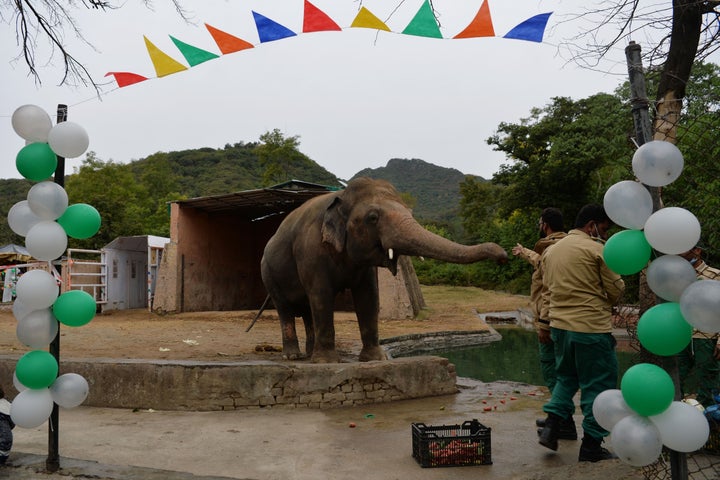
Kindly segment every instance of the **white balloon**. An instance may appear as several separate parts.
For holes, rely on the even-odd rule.
[[[59,376],[49,388],[53,399],[55,403],[64,408],[73,408],[78,406],[85,401],[89,392],[89,388],[88,383],[85,378],[78,374],[74,373],[68,373]]]
[[[45,181],[36,184],[30,188],[27,197],[28,204],[33,213],[42,220],[54,220],[60,217],[65,211],[68,205],[68,197],[66,192],[63,187],[51,181]]]
[[[659,415],[651,416],[649,418],[659,430],[663,444],[673,450],[680,452],[694,452],[704,446],[709,437],[709,424],[703,413],[697,408],[685,402],[673,401],[669,408]]]
[[[37,142],[47,142],[49,133],[52,127],[52,123],[49,114],[41,108],[35,105],[23,105],[15,110],[11,119],[12,127],[18,135],[30,143]]]
[[[683,292],[686,288],[697,280],[697,273],[688,260],[676,255],[662,255],[651,262],[647,270],[647,282],[650,289],[659,297],[670,302],[678,302]]]
[[[672,143],[665,141],[650,141],[639,147],[634,154],[632,160],[632,166],[635,176],[643,183],[650,186],[657,187],[668,185],[678,178],[683,170],[684,160],[680,150]]]
[[[39,260],[46,261],[50,261],[58,258],[62,256],[66,250],[68,241],[66,232],[63,227],[54,221],[41,221],[32,227],[26,235],[25,245],[31,256]]]
[[[30,312],[27,316],[18,322],[16,329],[17,338],[22,343],[32,349],[41,349],[46,348],[55,338],[58,332],[59,328],[58,322],[52,313],[51,309],[47,308]]]
[[[623,397],[620,389],[609,389],[600,393],[595,399],[592,408],[594,418],[599,425],[610,432],[620,420],[634,413],[634,411],[628,406]]]
[[[619,182],[611,186],[605,193],[603,203],[606,212],[610,219],[618,225],[628,229],[642,230],[646,221],[653,212],[653,202],[651,194],[645,186],[638,182],[629,180]]]
[[[655,212],[646,221],[644,230],[647,241],[657,251],[667,254],[680,254],[688,251],[695,247],[700,238],[701,228],[698,219],[686,209],[678,207],[666,207]]]
[[[13,314],[17,321],[21,320],[34,311],[37,310],[26,305],[20,300],[16,299],[13,303],[12,310]]]
[[[81,126],[75,123],[66,121],[57,124],[50,130],[47,141],[50,147],[58,156],[68,158],[74,158],[83,154],[89,148],[89,138],[85,129]]]
[[[20,382],[15,372],[13,372],[13,384],[15,388],[18,392],[23,392],[21,391],[27,390],[27,387]]]
[[[24,428],[34,428],[43,424],[49,417],[53,409],[53,400],[48,388],[39,390],[29,389],[24,390],[17,395],[11,404],[10,413],[12,421],[18,426]]]
[[[679,301],[681,312],[686,321],[698,330],[708,333],[715,333],[720,332],[720,281],[714,280],[700,280],[687,287],[681,296]]]
[[[58,296],[59,288],[53,276],[44,270],[31,270],[21,276],[16,284],[16,295],[19,300],[29,308],[37,309],[48,308],[54,303]]]
[[[8,212],[8,223],[12,231],[21,236],[26,236],[30,228],[41,220],[31,209],[27,200],[23,200],[13,205]]]
[[[643,417],[633,413],[616,423],[611,433],[611,443],[614,453],[624,462],[634,466],[645,466],[654,463],[662,453],[662,442],[659,430],[647,417]]]

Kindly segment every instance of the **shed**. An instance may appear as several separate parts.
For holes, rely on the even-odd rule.
[[[165,245],[170,242],[170,238],[148,235],[119,237],[104,247],[101,251],[101,262],[106,270],[106,289],[105,302],[102,306],[102,311],[142,308],[148,308],[152,304],[156,283],[158,266],[161,261]]]
[[[229,194],[189,199],[171,203],[171,218],[170,239],[160,263],[156,293],[152,310],[162,313],[201,311],[251,310],[260,308],[267,295],[260,273],[260,263],[265,245],[287,214],[310,198],[329,193],[337,188],[295,180],[271,187]],[[401,272],[395,278],[385,269],[378,269],[381,288],[381,315],[385,318],[412,318],[424,306],[416,276],[410,261],[400,264]],[[349,305],[341,300],[337,307],[348,309]]]

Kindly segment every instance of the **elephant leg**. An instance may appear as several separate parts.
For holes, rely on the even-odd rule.
[[[283,357],[288,360],[296,360],[302,358],[302,355],[300,351],[295,322],[295,317],[293,313],[283,310],[285,309],[278,308],[278,313],[280,320],[283,348]]]
[[[335,345],[334,312],[334,295],[325,295],[324,298],[311,301],[312,309],[312,317],[314,333],[314,343],[312,357],[312,361],[316,363],[335,363],[340,361]]]
[[[311,357],[313,353],[315,341],[315,333],[313,325],[312,314],[311,312],[307,312],[302,315],[304,324],[306,336],[306,356]]]
[[[352,289],[353,300],[359,327],[363,347],[360,353],[359,361],[385,360],[387,358],[385,353],[379,345],[378,318],[379,312],[379,299],[376,268],[372,268],[363,276],[363,280],[357,283]]]

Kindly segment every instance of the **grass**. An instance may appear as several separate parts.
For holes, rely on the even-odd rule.
[[[427,316],[432,312],[441,311],[445,314],[462,313],[475,310],[479,313],[517,310],[519,308],[529,308],[529,296],[486,290],[474,287],[446,286],[423,286],[421,288],[428,310],[421,312],[420,317]]]

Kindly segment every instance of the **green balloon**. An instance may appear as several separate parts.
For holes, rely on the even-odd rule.
[[[608,267],[614,272],[620,275],[631,275],[637,273],[647,266],[652,252],[652,248],[645,238],[644,232],[637,230],[623,230],[613,235],[606,243],[603,250],[603,257]]]
[[[16,157],[16,166],[21,175],[28,180],[38,181],[42,181],[47,179],[54,174],[57,167],[57,157],[50,147],[47,143],[35,142],[27,145],[20,150]]]
[[[100,215],[96,209],[89,204],[79,203],[68,206],[61,217],[56,220],[63,228],[69,237],[77,239],[83,239],[90,238],[98,232],[101,224],[101,219]]]
[[[57,320],[66,326],[75,327],[82,326],[90,322],[95,315],[97,306],[94,298],[86,292],[81,290],[71,290],[59,295],[53,305],[53,313]]]
[[[17,363],[15,373],[18,380],[21,384],[30,389],[42,389],[47,387],[53,383],[57,377],[58,371],[58,364],[56,360],[50,353],[39,350],[34,350],[27,353],[20,358]]]
[[[679,303],[669,302],[656,305],[646,311],[641,317],[637,326],[637,335],[643,347],[655,355],[666,356],[675,355],[684,349],[690,342],[692,338],[693,327],[686,321],[681,312]]]
[[[675,391],[672,379],[667,372],[657,365],[645,363],[641,363],[630,367],[623,376],[621,382],[621,391],[626,404],[640,416],[650,416],[657,415],[665,411],[672,403]]]

